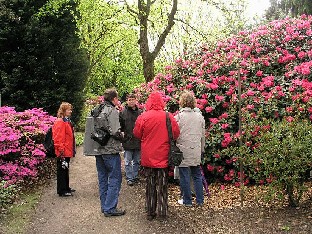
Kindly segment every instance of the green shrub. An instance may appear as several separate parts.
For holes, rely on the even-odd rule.
[[[5,210],[5,209],[8,205],[13,203],[18,193],[18,189],[19,190],[18,186],[14,184],[10,185],[7,185],[7,182],[2,180],[0,183],[0,211]]]
[[[298,206],[302,195],[306,188],[304,186],[304,182],[306,178],[307,172],[311,170],[312,162],[312,153],[311,149],[312,141],[312,124],[307,120],[301,120],[297,118],[291,119],[284,118],[280,121],[265,120],[260,126],[267,126],[261,130],[261,131],[257,138],[258,145],[251,154],[245,156],[245,162],[246,166],[252,166],[256,169],[255,174],[261,177],[261,173],[267,178],[266,182],[270,183],[271,191],[286,194],[288,197],[290,206]]]
[[[75,138],[76,146],[81,146],[83,143],[84,137],[84,133],[80,132],[76,132],[75,134]]]

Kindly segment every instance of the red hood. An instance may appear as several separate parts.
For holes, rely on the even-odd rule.
[[[152,92],[149,96],[149,97],[146,103],[146,110],[164,110],[165,104],[160,93],[158,92]]]

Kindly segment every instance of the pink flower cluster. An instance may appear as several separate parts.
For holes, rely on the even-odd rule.
[[[13,107],[0,107],[0,173],[2,176],[2,180],[5,180],[9,184],[19,183],[26,180],[33,180],[37,178],[38,168],[44,161],[45,155],[42,143],[44,138],[45,133],[55,120],[55,118],[49,115],[41,109],[34,108],[30,110],[26,110],[22,112],[16,112]]]
[[[269,118],[281,119],[286,118],[289,122],[293,121],[293,116],[299,113],[302,118],[312,119],[312,31],[312,16],[303,16],[298,19],[288,19],[274,21],[251,31],[244,31],[233,37],[219,42],[215,47],[203,45],[199,51],[189,53],[178,59],[166,70],[167,74],[158,74],[153,81],[143,85],[135,90],[140,99],[141,103],[145,102],[149,93],[155,90],[160,90],[170,110],[177,111],[179,96],[183,90],[193,91],[197,99],[197,106],[202,112],[205,118],[207,130],[205,159],[207,163],[207,170],[220,180],[227,181],[231,180],[234,182],[238,180],[237,173],[233,176],[233,170],[239,170],[236,161],[237,155],[232,155],[227,148],[238,146],[238,75],[241,79],[242,89],[241,99],[242,103],[243,128],[247,128],[248,124],[248,116],[254,119]],[[252,139],[258,134],[258,129],[252,129],[251,139],[245,139],[246,145],[252,149],[259,144]],[[214,157],[215,153],[221,155],[221,159]],[[243,138],[248,135],[243,129]],[[266,177],[262,181],[268,181]],[[246,176],[246,181],[250,180]]]

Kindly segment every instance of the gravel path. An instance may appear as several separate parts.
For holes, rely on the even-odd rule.
[[[39,203],[36,209],[31,223],[27,229],[27,233],[31,234],[48,233],[75,233],[79,234],[88,233],[170,233],[185,233],[185,228],[177,226],[174,220],[168,221],[164,221],[156,220],[151,222],[146,220],[146,216],[144,212],[144,187],[143,183],[132,187],[127,186],[123,177],[122,187],[119,199],[119,206],[126,209],[126,215],[119,217],[105,217],[100,211],[100,206],[98,189],[97,176],[95,165],[95,158],[82,156],[82,148],[79,148],[77,156],[71,161],[70,168],[70,186],[77,190],[72,197],[59,197],[56,193],[56,180],[53,180],[49,186],[45,188]],[[174,215],[170,212],[169,217],[173,219]],[[171,226],[169,230],[167,226]]]
[[[235,205],[239,200],[239,189],[221,191],[211,186],[211,198],[205,201],[205,206],[201,208],[187,208],[177,205],[178,191],[176,186],[169,186],[169,213],[167,221],[159,220],[147,221],[144,209],[144,198],[145,194],[144,181],[137,185],[132,187],[127,186],[123,175],[122,187],[119,199],[119,206],[126,209],[126,215],[119,217],[105,217],[100,211],[100,204],[98,190],[97,176],[94,157],[86,157],[82,155],[82,148],[79,147],[77,156],[71,161],[70,174],[70,185],[77,190],[72,197],[59,197],[56,193],[56,179],[52,180],[50,184],[45,187],[40,200],[34,212],[31,222],[27,228],[25,234],[51,234],[55,233],[62,234],[88,234],[93,233],[100,234],[104,233],[115,234],[120,234],[124,233],[131,234],[196,233],[266,233],[293,233],[312,234],[312,200],[306,201],[300,209],[291,208],[275,209],[260,207],[254,204],[249,205],[246,203],[245,208],[241,209]]]

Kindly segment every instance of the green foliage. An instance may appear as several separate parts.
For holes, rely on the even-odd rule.
[[[15,106],[17,110],[29,109],[33,107],[42,107],[51,114],[55,114],[61,102],[66,101],[72,103],[75,109],[74,115],[74,119],[77,119],[84,100],[83,90],[85,86],[86,73],[88,64],[86,54],[80,47],[80,38],[76,35],[75,8],[75,2],[70,0],[57,1],[35,0],[25,1],[2,1],[1,5],[5,10],[0,16],[0,48],[1,56],[0,60],[1,90],[3,105]]]
[[[142,64],[137,44],[136,30],[133,25],[133,21],[119,3],[110,3],[99,0],[94,1],[82,0],[79,4],[79,9],[80,17],[77,19],[80,37],[82,38],[82,47],[86,49],[90,62],[90,66],[88,72],[88,80],[86,89],[87,95],[102,95],[105,89],[109,87],[116,87],[119,92],[120,96],[130,91],[135,87],[144,82],[142,71]]]
[[[18,189],[17,185],[7,185],[7,182],[5,181],[0,181],[0,211],[4,209],[10,204],[12,204],[16,197],[18,193]]]
[[[75,141],[77,146],[81,146],[83,144],[84,134],[85,133],[80,132],[76,132],[75,135]]]
[[[255,140],[257,141],[258,145],[250,154],[245,155],[246,165],[252,165],[257,171],[253,177],[261,176],[262,173],[267,178],[271,178],[270,185],[274,188],[278,189],[274,191],[282,191],[287,195],[291,206],[298,206],[300,199],[305,188],[303,183],[307,172],[311,170],[312,166],[312,157],[311,148],[312,140],[311,136],[312,132],[312,124],[306,120],[300,120],[299,118],[289,122],[285,119],[278,121],[266,120],[262,123],[256,123],[261,126],[269,126],[270,129],[264,128]]]
[[[312,14],[312,1],[310,0],[270,0],[271,5],[266,11],[265,15],[267,19],[268,20],[281,19],[285,17],[286,16],[297,17],[303,14],[310,15]]]

